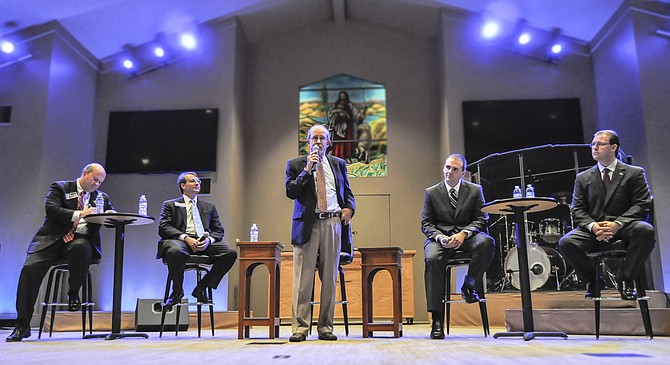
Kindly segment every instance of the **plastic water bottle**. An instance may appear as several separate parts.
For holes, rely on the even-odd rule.
[[[255,224],[257,223],[253,223],[250,229],[250,241],[253,242],[258,242],[259,236],[259,230],[257,225]]]
[[[520,186],[516,185],[513,191],[513,198],[521,198],[522,196],[522,191],[520,187]]]
[[[146,196],[143,194],[142,194],[139,199],[139,205],[138,214],[146,216],[148,215],[148,204]]]
[[[528,184],[525,190],[525,195],[528,199],[529,198],[535,197],[535,192],[534,188],[532,184]]]
[[[104,213],[105,204],[104,199],[101,193],[98,193],[97,197],[95,200],[96,209],[96,213],[101,214],[99,213]]]

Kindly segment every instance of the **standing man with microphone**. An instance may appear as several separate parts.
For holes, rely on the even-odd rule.
[[[333,333],[333,325],[336,284],[342,240],[349,239],[348,235],[342,235],[342,225],[348,225],[355,211],[355,199],[349,185],[346,163],[340,158],[326,154],[326,150],[331,143],[328,129],[322,125],[314,125],[308,132],[307,138],[311,151],[309,155],[289,160],[286,165],[286,196],[294,201],[291,242],[293,246],[294,266],[292,300],[292,333],[289,342],[305,342],[310,326],[311,298],[314,282],[314,274],[318,258],[319,275],[322,283],[320,297],[320,311],[317,324],[318,340],[337,340],[337,336]]]

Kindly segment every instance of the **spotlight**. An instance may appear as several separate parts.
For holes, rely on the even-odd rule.
[[[163,58],[165,55],[165,51],[162,47],[158,46],[154,48],[154,55],[159,58]]]
[[[186,34],[182,34],[180,38],[180,42],[183,47],[188,50],[192,50],[196,49],[197,45],[197,41],[193,34],[189,33],[184,33]]]
[[[552,54],[556,55],[560,54],[563,50],[563,48],[562,44],[558,43],[555,43],[551,48],[551,50]]]
[[[527,44],[531,41],[532,37],[532,36],[529,32],[525,32],[519,36],[518,39],[518,44],[522,45],[526,45]]]
[[[499,24],[495,22],[491,21],[485,24],[482,29],[481,34],[485,39],[490,39],[494,37],[498,34],[499,30]]]
[[[125,59],[122,59],[122,65],[125,69],[130,70],[134,68],[134,63],[131,59],[127,58],[123,58]]]
[[[4,41],[0,42],[0,48],[4,53],[9,54],[13,53],[15,51],[15,47],[14,44],[8,41]]]

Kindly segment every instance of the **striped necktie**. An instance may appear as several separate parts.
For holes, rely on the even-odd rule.
[[[449,196],[450,200],[451,206],[455,209],[457,205],[457,202],[456,189],[452,187],[450,190]]]
[[[63,242],[67,243],[73,240],[79,221],[80,220],[73,221],[73,225],[69,232],[63,237]],[[78,199],[77,208],[79,211],[83,210],[83,202],[84,192],[81,192]]]

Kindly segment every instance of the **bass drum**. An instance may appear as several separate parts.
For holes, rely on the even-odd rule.
[[[546,283],[548,288],[556,288],[561,279],[565,277],[566,273],[566,264],[561,254],[557,251],[549,247],[544,247],[536,245],[528,245],[528,261],[530,285],[530,290],[533,291],[544,286]],[[520,289],[519,267],[518,256],[518,248],[514,246],[508,253],[505,259],[504,268],[506,274],[509,275],[511,283],[515,288]]]

